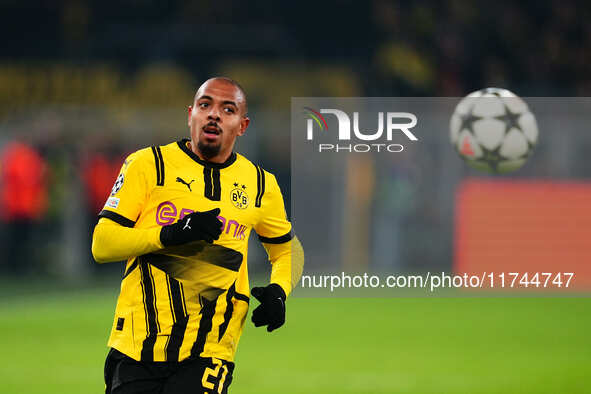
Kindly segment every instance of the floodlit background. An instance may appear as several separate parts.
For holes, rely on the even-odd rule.
[[[0,3],[0,189],[0,377],[3,393],[98,393],[103,390],[102,369],[122,268],[118,263],[98,266],[89,253],[93,226],[125,155],[139,148],[188,136],[186,112],[196,89],[208,76],[223,75],[237,79],[247,91],[252,122],[247,135],[239,140],[237,150],[275,174],[290,201],[290,97],[405,96],[458,97],[488,86],[504,87],[521,96],[589,96],[591,92],[591,7],[583,1],[464,2],[460,1],[272,2],[227,2],[126,0],[111,5],[87,0],[28,2],[7,0]],[[584,393],[591,391],[587,377],[591,356],[589,300],[584,298],[344,299],[293,297],[288,303],[287,325],[272,335],[247,324],[237,355],[233,393]],[[425,157],[419,171],[402,160],[374,176],[386,180],[387,192],[378,192],[380,209],[387,213],[380,226],[398,228],[395,264],[428,261],[450,272],[454,265],[454,220],[446,205],[437,203],[437,191],[426,187],[429,164],[437,157]],[[579,210],[569,217],[582,217],[591,169],[586,157],[590,139],[583,133],[567,140],[558,127],[540,137],[546,147],[537,152],[540,167],[527,166],[510,177],[477,177],[450,154],[449,162],[466,181],[458,193],[470,203],[450,206],[482,213],[497,208],[498,199],[477,185],[518,180],[577,185]],[[591,239],[589,227],[572,225],[560,238],[569,241],[576,235],[582,256],[588,255],[585,239]],[[249,264],[258,281],[268,272],[264,254],[254,241]],[[452,150],[445,137],[428,149],[446,155]],[[376,270],[387,273],[391,268],[385,259]],[[459,253],[478,255],[480,248],[461,249]],[[367,198],[366,191],[352,189],[352,195]],[[420,241],[426,236],[436,240],[426,245]],[[535,201],[549,203],[552,195]],[[496,215],[482,216],[493,222]]]

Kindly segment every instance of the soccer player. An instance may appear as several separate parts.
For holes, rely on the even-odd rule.
[[[251,293],[260,303],[251,316],[255,326],[266,326],[269,333],[284,324],[285,316],[285,300],[301,276],[303,265],[303,251],[286,216],[282,194],[273,175],[233,151],[236,138],[244,134],[249,124],[246,96],[239,84],[228,78],[218,77],[207,80],[197,91],[187,119],[191,138],[168,144],[142,149],[127,157],[94,230],[92,248],[93,255],[98,262],[127,260],[109,342],[110,350],[105,363],[106,394],[157,393],[226,393],[232,380],[234,354],[244,325]],[[253,228],[265,248],[272,264],[270,285],[249,289],[247,262],[248,237]]]

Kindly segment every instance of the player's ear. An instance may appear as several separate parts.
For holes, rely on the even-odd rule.
[[[190,128],[191,124],[191,120],[192,110],[192,106],[188,106],[188,125]]]
[[[248,126],[250,122],[250,120],[247,116],[243,116],[240,123],[240,129],[238,133],[238,136],[242,136],[245,133]]]

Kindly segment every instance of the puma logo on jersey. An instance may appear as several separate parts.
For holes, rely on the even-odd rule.
[[[189,223],[191,219],[192,218],[188,218],[186,223],[185,224],[183,228],[183,230],[187,229],[191,230],[191,226],[190,228]]]
[[[177,177],[176,180],[176,182],[182,183],[188,187],[189,191],[192,191],[191,187],[191,183],[194,182],[194,179],[192,180],[188,183],[181,178],[182,177]]]

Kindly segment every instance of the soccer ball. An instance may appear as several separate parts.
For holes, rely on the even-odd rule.
[[[538,138],[538,128],[535,118],[524,101],[513,93],[505,89],[495,88],[487,88],[472,93],[461,100],[456,107],[450,121],[450,137],[452,145],[464,161],[471,167],[492,173],[504,173],[514,171],[521,167],[532,153]]]

